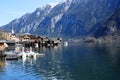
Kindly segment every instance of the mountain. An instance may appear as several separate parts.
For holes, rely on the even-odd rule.
[[[8,24],[1,27],[1,29],[6,31],[10,31],[11,27],[13,26],[15,33],[29,33],[42,35],[53,36],[58,36],[73,37],[77,37],[90,35],[95,36],[102,36],[106,30],[104,32],[102,29],[103,24],[107,26],[110,26],[108,25],[112,23],[108,22],[112,19],[117,21],[117,20],[111,17],[117,15],[116,12],[120,7],[120,0],[66,0],[62,2],[53,7],[51,5],[47,5],[46,7],[36,9],[36,11],[32,13],[27,14],[18,19],[13,20],[13,21]],[[106,36],[106,33],[105,34]]]
[[[54,35],[55,35],[55,28],[57,28],[57,25],[56,24],[61,20],[63,16],[67,11],[69,8],[71,4],[71,1],[69,0],[66,1],[61,3],[55,6],[45,18],[38,26],[38,27],[37,31],[33,32],[36,34],[49,35],[49,36]],[[60,33],[57,33],[58,36]],[[64,27],[66,26],[61,26]]]
[[[85,36],[90,34],[91,32],[92,34],[91,30],[94,26],[95,25],[100,22],[104,21],[106,18],[110,17],[113,12],[114,14],[114,10],[115,12],[116,10],[120,5],[120,0],[114,0],[116,1],[112,0],[77,0],[81,2],[73,2],[70,7],[69,9],[62,18],[59,22],[58,25],[59,28],[57,28],[58,30],[55,30],[58,32],[56,33],[61,32],[61,34],[66,35],[66,36],[69,35],[73,37],[78,36]],[[61,31],[58,31],[61,29],[58,29],[62,27],[60,26],[64,26]]]
[[[119,9],[115,11],[112,15],[112,16],[109,17],[106,21],[96,24],[94,28],[91,30],[95,30],[93,31],[92,31],[94,36],[96,37],[105,36],[109,35],[108,36],[110,35],[115,36],[117,35],[118,37],[120,34],[120,7]]]
[[[48,15],[48,14],[52,8],[52,6],[48,5],[45,7],[38,8],[34,11],[36,12],[30,13],[28,13],[22,16],[21,18],[13,20],[13,21],[8,24],[1,27],[2,30],[9,31],[10,33],[12,26],[15,32],[16,33],[20,33],[18,32],[23,33],[28,33],[32,31],[35,31],[40,23],[42,22],[43,19],[44,21],[45,16]]]

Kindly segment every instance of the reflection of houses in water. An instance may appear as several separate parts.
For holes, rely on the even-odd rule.
[[[4,67],[6,65],[5,58],[0,58],[0,67]]]

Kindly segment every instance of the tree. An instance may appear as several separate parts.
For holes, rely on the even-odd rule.
[[[5,39],[4,34],[4,33],[1,29],[0,32],[0,40],[1,40]]]

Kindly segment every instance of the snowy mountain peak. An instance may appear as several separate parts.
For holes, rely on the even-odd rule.
[[[59,4],[68,3],[72,3],[73,0],[64,0],[59,3]]]
[[[52,6],[50,5],[46,5],[41,7],[40,7],[35,10],[38,11],[43,11],[43,10],[52,8]]]
[[[95,30],[100,29],[102,28],[94,27],[98,24],[96,23],[100,24],[101,22],[108,21],[105,19],[108,19],[114,12],[118,8],[120,4],[120,0],[63,0],[61,3],[57,4],[58,3],[53,3],[49,5],[48,5],[38,8],[32,13],[27,14],[18,19],[13,20],[13,21],[8,24],[1,27],[2,30],[6,31],[10,31],[11,30],[11,26],[12,24],[16,34],[20,32],[25,33],[27,32],[33,34],[45,35],[50,36],[55,36],[53,35],[59,36],[57,35],[64,36],[69,36],[73,37],[78,36],[84,36],[91,32],[91,31],[95,32]],[[113,26],[108,29],[112,32],[116,31],[116,28]],[[100,34],[102,34],[101,32]]]
[[[49,5],[53,8],[57,5],[58,5],[57,1],[56,3],[50,3]]]

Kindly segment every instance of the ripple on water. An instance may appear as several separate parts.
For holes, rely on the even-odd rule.
[[[120,54],[119,56],[120,49],[115,47],[110,46],[108,47],[101,45],[84,45],[80,46],[78,45],[74,45],[76,46],[71,46],[56,50],[52,49],[47,49],[47,51],[45,51],[45,55],[47,56],[40,58],[38,58],[35,60],[30,59],[25,61],[20,60],[16,61],[6,61],[7,65],[0,67],[0,80],[81,80],[97,80],[95,79],[100,80],[120,80],[119,73],[120,75],[120,69],[119,71],[120,63],[119,65],[120,58]]]

